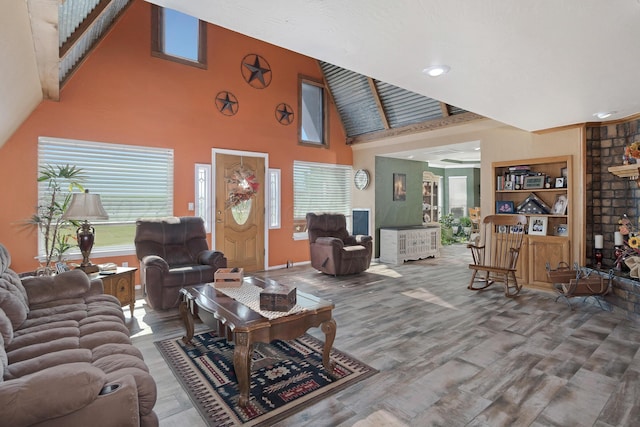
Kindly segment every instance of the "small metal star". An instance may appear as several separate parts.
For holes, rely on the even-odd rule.
[[[278,122],[284,125],[288,125],[292,123],[294,118],[294,113],[292,108],[288,104],[284,103],[280,103],[276,108],[276,118]]]
[[[271,81],[271,70],[267,61],[259,55],[255,54],[249,54],[242,60],[242,73],[245,80],[248,84],[255,88],[261,89],[267,87]]]
[[[228,116],[232,116],[236,114],[239,108],[239,104],[236,97],[231,93],[227,91],[221,91],[216,96],[216,104],[220,112],[224,115]]]

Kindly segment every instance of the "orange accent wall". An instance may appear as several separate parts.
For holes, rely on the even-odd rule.
[[[346,138],[334,105],[330,105],[330,149],[301,146],[297,142],[298,74],[321,79],[322,74],[316,60],[212,25],[207,27],[208,69],[204,70],[153,57],[150,53],[150,4],[142,0],[136,0],[64,86],[59,102],[43,101],[0,150],[0,240],[11,252],[13,270],[25,271],[37,268],[37,231],[32,227],[24,227],[25,220],[31,216],[37,203],[37,139],[42,136],[136,145],[174,148],[174,215],[193,215],[186,207],[194,198],[194,163],[210,163],[212,147],[269,153],[269,167],[282,169],[282,229],[269,231],[269,265],[282,265],[288,260],[299,262],[309,260],[308,241],[293,241],[293,160],[300,160],[352,165],[352,150],[345,143]],[[242,79],[241,60],[249,53],[259,54],[268,60],[272,70],[272,82],[266,89],[254,89]],[[216,94],[224,90],[231,91],[239,99],[239,112],[228,118],[217,111],[214,100]],[[294,108],[296,119],[289,127],[282,125],[275,120],[275,106],[284,101]],[[95,263],[128,261],[131,266],[138,266],[135,256],[102,259],[91,256]]]

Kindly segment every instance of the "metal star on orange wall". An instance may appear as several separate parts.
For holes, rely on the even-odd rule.
[[[232,116],[237,113],[239,108],[239,104],[237,98],[230,92],[226,91],[222,91],[217,94],[215,99],[216,105],[220,113],[227,116]]]
[[[280,103],[276,108],[275,114],[276,116],[276,120],[280,123],[284,125],[288,125],[292,123],[294,118],[294,113],[292,107],[285,103]]]
[[[242,59],[241,70],[243,77],[248,84],[255,88],[260,89],[266,88],[271,83],[272,73],[268,62],[262,56],[255,54],[249,54]]]

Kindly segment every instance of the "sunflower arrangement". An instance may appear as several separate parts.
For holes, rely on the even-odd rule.
[[[640,158],[640,141],[636,141],[638,142],[634,142],[630,145],[625,148],[625,154],[629,157],[636,158],[636,159]]]
[[[633,221],[625,214],[618,220],[619,230],[623,237],[623,247],[621,251],[616,253],[616,255],[620,254],[616,260],[616,265],[631,257],[640,256],[640,236],[637,235],[637,227],[634,227]]]

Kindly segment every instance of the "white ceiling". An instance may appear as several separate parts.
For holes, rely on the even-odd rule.
[[[602,111],[617,111],[608,120],[625,117],[640,112],[640,54],[640,0],[484,0],[480,1],[462,0],[272,0],[268,2],[261,0],[226,1],[215,0],[150,0],[156,4],[175,9],[215,24],[444,102],[527,131],[532,131],[584,122],[599,121],[592,114]],[[432,64],[447,64],[452,70],[440,78],[427,77],[421,71]]]
[[[480,148],[480,141],[473,141],[469,142],[433,147],[423,148],[412,150],[382,154],[381,157],[388,157],[408,160],[428,162],[430,167],[450,169],[457,168],[480,168],[481,155]]]

